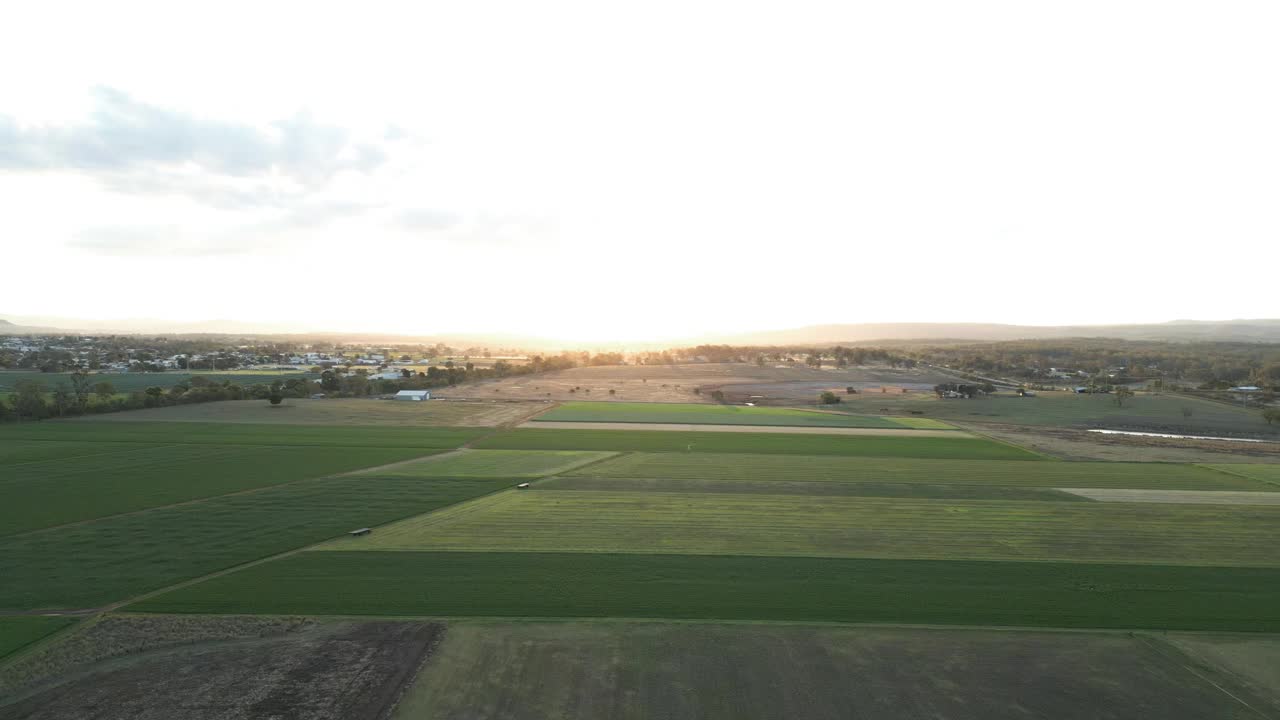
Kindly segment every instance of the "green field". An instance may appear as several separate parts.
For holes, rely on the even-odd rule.
[[[563,472],[611,457],[614,453],[583,451],[464,450],[386,469],[370,471],[385,476],[409,477],[496,478],[534,478]]]
[[[490,449],[555,450],[585,450],[813,455],[908,457],[974,459],[1043,460],[1041,456],[1011,445],[957,433],[955,437],[873,436],[759,433],[751,432],[674,432],[639,430],[573,430],[530,428],[517,428],[490,436],[474,444],[476,448]]]
[[[887,428],[919,427],[945,429],[951,426],[925,418],[912,422],[900,422],[895,418],[777,407],[758,407],[681,403],[583,402],[568,402],[536,417],[537,421],[588,422],[672,423],[779,426]]]
[[[1280,486],[1194,465],[1143,463],[1063,462],[1026,463],[1021,461],[955,460],[728,454],[684,452],[680,453],[630,453],[566,474],[591,477],[777,481],[912,483],[1006,486],[1194,490],[1231,490],[1264,491],[1280,490]]]
[[[534,490],[573,490],[681,493],[725,493],[754,494],[936,499],[1022,500],[1090,502],[1086,497],[1049,488],[950,484],[810,481],[777,479],[764,480],[649,478],[562,476],[538,483]]]
[[[52,616],[12,616],[8,617],[0,617],[0,660],[5,657],[47,636],[76,622],[75,618]]]
[[[914,411],[942,420],[971,421],[1043,426],[1088,427],[1127,427],[1135,429],[1159,429],[1195,433],[1223,433],[1280,434],[1280,427],[1267,425],[1258,411],[1198,398],[1168,394],[1141,394],[1119,407],[1110,394],[1078,394],[1067,392],[1040,392],[1034,397],[1021,398],[1011,394],[968,399],[944,399],[916,394],[903,396],[872,394],[847,396],[837,408],[853,414],[874,412],[882,408],[904,415]],[[1189,410],[1190,416],[1184,415],[1184,409]]]
[[[689,555],[384,552],[306,552],[182,588],[130,606],[130,610],[151,612],[514,617],[611,617],[946,624],[1086,628],[1132,628],[1280,632],[1280,568],[892,560]]]
[[[179,444],[162,446],[109,443],[110,452],[4,465],[0,483],[5,502],[0,505],[0,536],[229,493],[340,473],[414,458],[430,451],[407,448],[329,447]],[[52,446],[63,445],[57,441],[32,441]],[[70,443],[72,453],[82,443]]]
[[[111,442],[143,442],[157,444],[276,445],[353,447],[453,448],[482,436],[487,430],[483,428],[440,428],[250,424],[181,422],[118,422],[96,420],[10,424],[0,426],[0,444],[16,440],[45,440]]]
[[[1154,650],[1145,639],[1117,633],[1061,633],[752,624],[483,621],[452,622],[442,643],[391,716],[399,720],[442,720],[482,717],[636,720],[656,718],[697,718],[701,720],[835,720],[847,718],[981,720],[1020,718],[1127,718],[1126,709],[1141,708],[1143,717],[1165,720],[1257,720],[1257,713],[1177,661]]]
[[[1227,473],[1247,477],[1268,485],[1270,490],[1280,489],[1280,465],[1238,463],[1240,464],[1217,464],[1205,466]]]
[[[148,387],[157,386],[167,388],[190,381],[192,377],[199,376],[217,384],[227,381],[240,385],[268,384],[278,380],[282,381],[292,378],[315,378],[319,376],[304,372],[292,371],[269,372],[265,371],[207,372],[191,372],[176,371],[156,373],[90,373],[90,383],[110,382],[118,392],[125,393],[144,390]],[[0,392],[13,391],[20,381],[33,381],[42,383],[48,391],[52,391],[61,383],[71,388],[70,373],[46,373],[35,371],[0,371]]]
[[[0,446],[0,469],[8,466],[47,460],[64,459],[97,455],[109,455],[121,452],[137,451],[162,446],[155,444],[129,442],[125,443],[78,441],[19,440],[6,438]]]
[[[966,500],[734,494],[542,490],[504,494],[397,523],[367,538],[341,538],[320,549],[351,550],[526,552],[671,553],[727,555],[1023,560],[1209,565],[1280,566],[1280,507]]]
[[[372,397],[367,398],[285,399],[282,404],[273,406],[263,400],[234,400],[186,404],[88,416],[94,422],[191,422],[248,424],[411,427],[488,427],[523,419],[546,405],[531,403],[497,402],[477,402],[434,400],[430,402],[394,402]]]
[[[0,609],[77,608],[95,607],[243,563],[315,543],[359,527],[373,526],[436,509],[508,486],[508,481],[362,477],[349,476],[310,480],[170,507],[123,515],[0,539]]]

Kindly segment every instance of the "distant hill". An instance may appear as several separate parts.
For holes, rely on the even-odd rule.
[[[1052,326],[1033,326],[979,323],[881,323],[822,325],[791,329],[720,336],[709,342],[736,345],[788,345],[852,343],[885,340],[921,340],[978,342],[1079,337],[1100,337],[1131,340],[1175,341],[1223,341],[1280,343],[1280,319],[1257,319],[1220,321],[1178,321],[1154,324]]]
[[[737,345],[826,345],[897,341],[934,342],[978,342],[1085,337],[1181,342],[1202,341],[1280,343],[1280,319],[1247,319],[1216,321],[1178,320],[1157,324],[1038,326],[985,323],[876,323],[819,325],[796,328],[660,341],[633,338],[606,342],[589,342],[500,333],[456,333],[404,334],[319,330],[284,325],[218,320],[178,323],[155,320],[89,320],[55,317],[19,317],[20,324],[0,318],[0,335],[47,334],[203,335],[245,337],[286,337],[299,341],[314,339],[334,342],[444,344],[456,347],[514,348],[542,352],[564,349],[639,350],[714,344]]]
[[[54,334],[61,332],[58,328],[19,325],[0,318],[0,335],[18,335],[41,334]]]

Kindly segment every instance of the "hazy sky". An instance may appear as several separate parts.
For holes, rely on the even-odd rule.
[[[1276,271],[1280,244],[1280,3],[1266,2],[1016,2],[341,3],[208,2],[197,12],[190,3],[20,3],[6,9],[0,55],[0,314],[296,322],[300,327],[403,332],[504,331],[596,340],[869,321],[983,321],[1046,324],[1280,316]]]

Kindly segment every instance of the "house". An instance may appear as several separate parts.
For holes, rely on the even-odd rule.
[[[430,391],[426,390],[401,390],[394,396],[394,400],[401,401],[424,401],[430,399]]]
[[[366,527],[365,528],[361,528],[351,531],[349,531],[349,535],[354,537],[367,535],[371,533],[371,529]]]

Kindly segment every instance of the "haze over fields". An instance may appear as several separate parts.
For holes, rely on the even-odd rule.
[[[735,3],[653,4],[627,10],[580,2],[382,5],[365,13],[307,3],[224,3],[196,23],[178,22],[166,3],[127,2],[74,7],[74,24],[59,4],[29,3],[10,11],[0,64],[40,71],[8,74],[0,104],[0,237],[8,267],[57,268],[56,293],[45,272],[8,273],[0,310],[15,317],[149,318],[175,325],[229,319],[261,328],[438,334],[507,333],[581,341],[678,339],[841,322],[992,322],[1031,325],[1142,323],[1280,315],[1271,284],[1256,276],[1274,257],[1280,221],[1271,208],[1280,192],[1280,99],[1266,91],[1280,62],[1275,5],[1249,2],[1212,14],[1190,3],[1083,3],[1066,10],[1014,2],[771,6]]]

